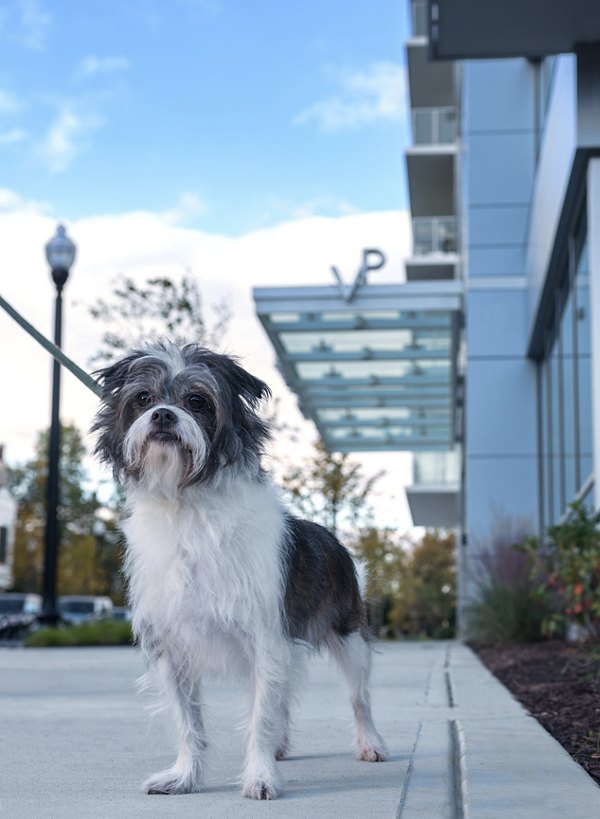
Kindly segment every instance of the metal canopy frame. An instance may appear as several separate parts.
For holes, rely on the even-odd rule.
[[[253,293],[257,314],[276,352],[278,366],[288,385],[298,396],[301,412],[314,422],[328,450],[341,452],[402,450],[413,451],[450,450],[457,438],[457,414],[456,407],[459,341],[462,322],[462,285],[457,281],[411,282],[400,285],[363,285],[348,298],[335,287],[254,288]]]

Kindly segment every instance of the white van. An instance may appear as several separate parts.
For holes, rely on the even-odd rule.
[[[0,593],[0,615],[25,614],[37,615],[41,613],[42,607],[42,596],[32,593],[24,593],[8,592],[6,593]]]
[[[111,598],[106,596],[80,595],[67,595],[58,597],[57,604],[59,613],[63,621],[70,624],[75,624],[90,620],[110,618],[113,610],[113,604]]]

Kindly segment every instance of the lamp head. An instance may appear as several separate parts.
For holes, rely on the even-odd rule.
[[[46,244],[45,249],[46,257],[51,270],[53,279],[58,289],[62,289],[68,277],[70,269],[74,261],[76,253],[76,246],[66,234],[65,226],[59,224],[55,236]]]

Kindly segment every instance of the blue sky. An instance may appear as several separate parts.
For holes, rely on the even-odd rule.
[[[255,314],[252,287],[332,283],[331,266],[335,265],[348,283],[356,276],[364,247],[380,247],[389,262],[373,276],[375,282],[402,282],[405,259],[410,251],[410,225],[405,192],[404,150],[408,142],[404,57],[408,4],[403,0],[19,0],[5,0],[0,6],[0,232],[2,243],[1,295],[46,335],[51,336],[55,293],[44,257],[44,245],[62,220],[77,246],[77,258],[64,293],[64,350],[85,369],[99,348],[102,328],[90,318],[89,307],[110,293],[120,275],[142,282],[156,276],[178,277],[188,269],[198,276],[206,306],[227,299],[234,315],[222,348],[241,357],[246,367],[270,384],[288,423],[304,430],[297,456],[302,459],[316,431],[304,419],[275,365],[275,354]],[[48,425],[51,365],[47,354],[4,314],[0,314],[0,383],[10,385],[16,400],[2,404],[0,436],[9,463],[31,457],[38,432]],[[368,473],[388,469],[389,483],[382,482],[383,506],[405,526],[409,516],[399,487],[410,481],[410,455],[370,453],[360,457]],[[87,431],[97,408],[95,397],[66,372],[62,389],[61,417]]]
[[[231,236],[307,214],[335,215],[406,207],[403,152],[407,139],[403,65],[407,10],[403,0],[139,0],[122,2],[99,0],[6,0],[0,13],[0,158],[3,185],[27,200],[41,201],[59,218],[68,220],[101,213],[181,208],[189,225]]]

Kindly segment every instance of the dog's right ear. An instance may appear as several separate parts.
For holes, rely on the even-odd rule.
[[[125,384],[132,364],[143,354],[141,351],[135,351],[122,357],[106,367],[95,371],[93,374],[101,388],[100,398],[103,402],[107,402],[116,397]]]
[[[98,456],[100,460],[112,466],[115,477],[118,480],[124,468],[123,447],[123,433],[121,392],[127,381],[132,364],[143,354],[139,351],[134,351],[109,365],[93,373],[100,387],[100,393],[101,405],[97,413],[91,428],[91,433],[98,433],[94,454]]]

